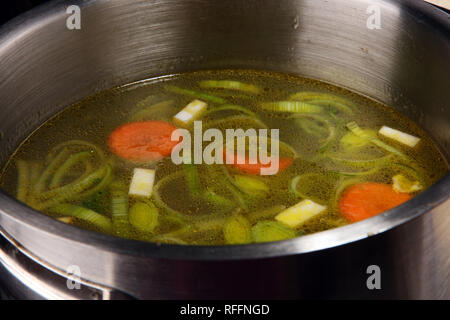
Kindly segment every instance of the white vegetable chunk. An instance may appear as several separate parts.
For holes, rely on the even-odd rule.
[[[319,214],[328,208],[327,207],[316,203],[311,200],[306,199],[287,209],[279,213],[274,219],[294,228],[299,226],[311,218]]]
[[[173,117],[174,124],[184,127],[188,126],[194,121],[201,117],[207,109],[207,103],[197,99],[192,101],[184,108]]]
[[[155,170],[149,169],[135,168],[129,190],[129,195],[137,196],[141,196],[149,198],[151,196],[155,177]]]
[[[420,183],[419,181],[412,181],[407,178],[403,175],[401,174],[397,174],[399,175],[395,175],[392,179],[393,183],[393,188],[396,192],[403,193],[411,193],[419,191],[423,189],[423,187]]]
[[[420,140],[421,139],[411,135],[392,128],[385,126],[384,126],[379,130],[379,134],[397,141],[406,145],[410,147],[415,147]]]

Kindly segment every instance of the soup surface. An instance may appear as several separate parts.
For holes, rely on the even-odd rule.
[[[423,130],[393,109],[337,87],[294,76],[270,72],[243,70],[216,70],[188,73],[148,80],[109,90],[79,102],[58,114],[35,131],[19,148],[4,169],[1,178],[1,187],[30,206],[65,223],[121,237],[163,243],[208,245],[239,244],[282,240],[341,226],[373,216],[401,204],[433,184],[448,171],[448,166],[437,148]],[[226,135],[233,128],[235,135]]]

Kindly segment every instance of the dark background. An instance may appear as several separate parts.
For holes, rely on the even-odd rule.
[[[0,3],[0,25],[4,23],[23,12],[28,10],[35,6],[48,1],[49,0],[2,0]]]

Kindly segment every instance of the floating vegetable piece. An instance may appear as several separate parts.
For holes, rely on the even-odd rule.
[[[132,205],[129,211],[129,220],[132,226],[138,230],[144,232],[153,232],[156,227],[158,226],[159,222],[158,220],[159,214],[158,210],[154,204],[149,201],[138,201]]]
[[[184,108],[173,117],[173,122],[177,125],[182,127],[186,127],[190,126],[193,122],[198,119],[206,112],[207,108],[207,103],[200,100],[193,100]]]
[[[176,210],[171,208],[170,206],[166,204],[161,195],[161,189],[170,183],[180,178],[184,175],[184,171],[177,171],[165,176],[158,181],[153,188],[152,197],[153,200],[157,206],[165,211],[166,215],[170,216],[172,220],[177,220],[181,222],[179,223],[184,223],[185,219],[185,215],[180,212]]]
[[[236,185],[241,189],[245,190],[246,192],[247,193],[255,195],[264,196],[268,191],[269,193],[269,187],[262,181],[257,178],[241,175],[235,175],[234,178]]]
[[[60,217],[56,219],[64,223],[69,224],[74,224],[75,220],[74,222],[75,219],[72,217]]]
[[[77,195],[74,195],[72,199],[74,200],[81,199],[91,196],[107,188],[112,181],[113,179],[113,165],[108,163],[104,168],[104,174],[102,178],[96,180],[97,184],[93,186],[93,187],[82,192]]]
[[[404,163],[394,162],[389,164],[389,166],[397,172],[400,172],[405,175],[405,177],[411,178],[416,180],[421,182],[423,174],[419,173],[419,169],[415,167],[413,167],[411,163],[410,165]]]
[[[306,101],[323,100],[327,100],[348,106],[350,108],[351,108],[355,107],[353,103],[346,99],[332,94],[321,92],[304,91],[293,94],[290,97],[291,100]]]
[[[348,189],[351,186],[365,182],[359,177],[343,177],[339,182],[335,188],[334,191],[334,195],[332,203],[333,209],[337,209],[339,205],[339,201],[344,191]]]
[[[108,191],[104,189],[88,197],[82,202],[82,206],[97,212],[101,213],[105,213],[108,206]]]
[[[111,181],[113,177],[111,164],[107,164],[81,179],[65,185],[61,187],[52,189],[40,194],[35,194],[35,197],[31,206],[37,210],[42,210],[63,202],[84,199],[106,188]]]
[[[310,114],[294,114],[289,117],[295,119],[297,124],[306,132],[313,135],[318,137],[323,136],[323,138],[320,144],[319,152],[324,152],[333,142],[336,136],[336,127],[322,115]]]
[[[242,172],[247,174],[258,175],[263,175],[263,171],[264,169],[268,171],[268,175],[276,174],[276,173],[286,169],[292,165],[294,159],[292,158],[280,157],[278,160],[278,172],[271,172],[272,167],[272,163],[265,164],[257,163],[249,163],[248,157],[243,161],[238,161],[238,155],[234,155],[234,160],[230,161],[234,167],[238,169]],[[231,158],[227,153],[226,158]],[[239,162],[245,162],[243,163],[237,163]],[[231,157],[232,159],[232,154]]]
[[[266,147],[270,147],[272,153],[272,144],[274,143],[278,144],[278,154],[271,154],[267,159],[267,163],[263,163],[257,159],[252,159],[246,155],[245,156],[238,152],[235,152],[233,147],[229,141],[224,149],[224,162],[233,166],[242,172],[247,174],[258,175],[272,175],[290,167],[297,156],[296,151],[289,145],[277,139],[271,138],[267,138],[260,136],[250,136],[248,139],[253,138],[261,143],[262,139],[265,139],[266,143]],[[288,152],[291,153],[291,157],[279,156],[280,151]],[[261,149],[259,144],[257,151],[259,152],[265,149]],[[233,139],[232,143],[234,143]]]
[[[352,132],[348,132],[342,137],[340,141],[340,145],[346,150],[348,150],[357,149],[365,146],[371,143],[370,139],[364,138]],[[362,131],[365,137],[377,138],[377,135],[375,131],[370,129],[362,129]]]
[[[35,185],[37,182],[38,181],[43,169],[43,167],[42,163],[38,162],[33,162],[29,163],[29,171],[30,169],[29,176],[30,190],[28,191],[33,191],[31,190],[32,188],[31,187]]]
[[[111,216],[114,229],[116,235],[121,236],[127,237],[130,233],[130,225],[128,213],[128,196],[125,184],[118,180],[112,183],[110,187],[111,199]]]
[[[379,134],[394,140],[410,147],[415,147],[420,140],[420,138],[418,138],[409,134],[403,132],[386,126],[384,126],[379,130]]]
[[[204,191],[202,195],[203,200],[204,200],[210,204],[218,208],[228,207],[232,207],[235,206],[234,202],[231,200],[225,197],[218,194],[209,188],[206,188],[208,189]]]
[[[408,178],[401,174],[399,174],[394,176],[392,180],[393,182],[393,188],[396,192],[403,193],[411,193],[419,191],[423,189],[423,187],[420,183],[419,181],[412,181],[408,179]]]
[[[310,104],[304,102],[296,101],[279,101],[275,102],[264,103],[260,105],[264,110],[278,112],[303,113],[318,113],[322,112],[323,108],[319,106]]]
[[[155,178],[155,170],[149,169],[135,168],[129,190],[129,195],[137,196],[141,196],[149,198],[151,196],[154,182]]]
[[[178,141],[172,141],[171,136],[176,127],[164,121],[145,121],[141,122],[136,122],[125,124],[115,129],[111,134],[109,138],[109,146],[112,152],[123,158],[133,161],[142,162],[157,160],[170,155],[173,147],[178,144]]]
[[[319,173],[312,172],[308,173],[304,173],[296,176],[290,181],[289,186],[289,192],[294,195],[298,198],[309,199],[315,202],[319,203],[326,202],[329,196],[331,196],[331,191],[334,187],[337,181],[336,181],[338,177],[330,172],[324,173]]]
[[[284,240],[296,237],[298,234],[295,230],[279,222],[273,221],[259,221],[256,225],[252,227],[252,232],[253,238],[255,242],[267,242]]]
[[[365,140],[367,140],[381,148],[387,151],[395,154],[402,157],[406,157],[404,153],[393,147],[383,142],[377,138],[369,135],[362,129],[360,128],[356,122],[353,121],[346,124],[347,128],[353,133],[359,137]]]
[[[238,188],[235,181],[228,171],[224,165],[219,167],[222,174],[218,174],[213,170],[211,166],[208,166],[211,177],[217,177],[216,181],[227,189],[233,196],[237,202],[240,208],[244,210],[248,210],[248,207],[243,195],[244,192]]]
[[[92,210],[82,207],[74,205],[68,204],[60,204],[50,208],[49,211],[67,216],[73,217],[78,219],[83,220],[93,225],[99,229],[104,232],[111,233],[113,229],[112,224],[110,219]]]
[[[60,203],[72,201],[85,201],[90,202],[89,197],[94,197],[98,193],[104,191],[112,180],[113,174],[112,163],[108,162],[105,157],[102,150],[97,146],[91,143],[80,140],[70,140],[59,144],[50,150],[46,158],[46,165],[44,169],[42,163],[36,162],[29,163],[28,183],[29,187],[27,191],[26,203],[37,210],[43,210]],[[93,210],[104,212],[104,206],[94,206]],[[100,168],[98,168],[98,164],[108,163]]]
[[[61,186],[61,182],[64,177],[70,169],[85,159],[89,158],[92,154],[88,151],[84,151],[74,154],[70,155],[66,161],[56,170],[51,180],[49,187],[50,189],[53,188]]]
[[[354,185],[345,190],[339,202],[339,210],[346,218],[352,222],[359,221],[376,215],[393,208],[409,200],[412,196],[406,193],[399,193],[394,190],[391,185],[380,183],[368,182]]]
[[[296,175],[290,182],[289,187],[289,191],[293,194],[298,197],[302,197],[303,195],[297,191],[297,186],[299,182],[302,178],[305,175]]]
[[[101,162],[106,161],[106,158],[104,153],[100,147],[94,144],[87,141],[74,139],[75,140],[69,140],[59,144],[52,148],[48,154],[45,161],[47,163],[51,162],[58,153],[60,151],[65,149],[70,150],[77,150],[77,152],[84,151],[88,151],[92,154],[96,156]]]
[[[327,207],[314,202],[312,200],[306,199],[291,207],[285,210],[278,214],[275,218],[276,220],[285,224],[293,228],[297,227],[301,225],[311,218],[321,213],[327,209]]]
[[[53,158],[52,158],[49,164],[44,170],[36,183],[33,188],[33,193],[38,194],[44,191],[47,187],[47,183],[50,178],[55,172],[64,162],[67,157],[70,153],[70,152],[67,147],[65,147]]]
[[[205,88],[213,88],[226,89],[237,90],[255,94],[257,94],[261,91],[260,88],[254,85],[250,84],[243,83],[238,81],[226,80],[204,80],[199,83],[200,87]]]
[[[252,237],[251,226],[248,220],[243,216],[239,214],[234,214],[226,220],[223,228],[223,232],[225,240],[227,244],[243,244],[252,242]]]

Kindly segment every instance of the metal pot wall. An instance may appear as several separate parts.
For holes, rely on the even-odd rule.
[[[81,30],[69,30],[66,25],[68,3],[56,1],[25,14],[3,27],[0,33],[0,164],[4,164],[23,139],[48,118],[73,102],[106,88],[150,77],[192,70],[218,68],[254,68],[294,73],[340,85],[393,106],[424,127],[435,140],[449,160],[450,132],[450,23],[446,14],[420,1],[368,0],[216,0],[165,0],[145,1],[94,0],[70,2],[81,7]],[[2,238],[0,242],[0,278],[14,295],[31,298],[378,298],[450,298],[450,202],[449,195],[450,179],[448,175],[427,190],[401,206],[373,218],[341,228],[282,242],[239,246],[208,247],[161,245],[121,239],[71,227],[32,210],[0,191],[0,221]],[[81,290],[66,288],[68,266],[78,266],[83,283]],[[381,290],[367,288],[367,267],[377,265],[381,273]],[[367,21],[379,8],[381,29],[368,29]]]

